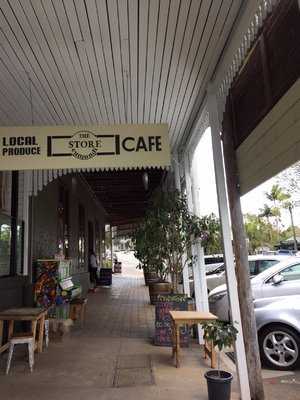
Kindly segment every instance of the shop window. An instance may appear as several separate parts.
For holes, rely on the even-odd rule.
[[[9,180],[7,174],[0,173],[0,195],[1,199],[0,204],[1,211],[0,216],[0,277],[11,276],[18,274],[22,274],[23,270],[23,258],[24,250],[23,246],[24,240],[23,234],[24,230],[23,222],[18,220],[17,210],[18,208],[18,171],[13,171],[10,175]],[[11,206],[7,206],[9,202]]]
[[[11,218],[7,216],[1,214],[0,217],[0,276],[9,276],[10,274],[11,247]]]
[[[85,270],[85,212],[84,208],[80,203],[78,211],[78,262],[79,269]]]
[[[96,219],[95,224],[95,250],[98,262],[100,263],[101,257],[101,239],[100,226],[98,221]]]
[[[19,276],[23,273],[23,267],[24,247],[24,222],[22,221],[17,221],[17,226],[16,245],[16,271]]]
[[[0,172],[0,211],[6,214],[9,215],[11,214],[11,184],[12,174],[13,173],[5,171],[7,172]]]
[[[18,221],[14,224],[14,218],[11,217],[4,214],[0,214],[0,277],[7,276],[11,276],[16,274],[21,275],[23,271],[24,237],[24,225],[22,221]],[[13,230],[16,225],[16,235],[13,235]]]
[[[60,187],[59,190],[58,213],[58,247],[59,251],[63,253],[65,257],[69,257],[69,238],[70,234],[69,221],[69,192],[64,187]]]

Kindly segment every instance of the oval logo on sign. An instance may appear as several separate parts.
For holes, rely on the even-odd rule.
[[[80,131],[75,134],[72,137],[69,141],[68,144],[69,149],[71,149],[72,155],[76,158],[82,160],[86,160],[94,157],[97,155],[98,149],[100,149],[102,145],[101,139],[97,138],[92,132],[88,131]]]

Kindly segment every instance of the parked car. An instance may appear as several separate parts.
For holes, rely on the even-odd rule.
[[[211,272],[212,272],[222,265],[224,266],[223,255],[221,254],[216,254],[218,255],[214,255],[204,256],[204,258],[206,273]],[[189,276],[192,280],[193,276],[193,268],[190,264],[189,269]]]
[[[206,265],[205,264],[206,275],[212,274],[214,273],[221,268],[222,268],[223,271],[225,268],[223,260],[222,262],[214,263]]]
[[[252,278],[251,283],[256,316],[258,320],[258,330],[260,349],[263,361],[273,368],[278,369],[293,369],[300,361],[300,335],[299,305],[293,304],[294,299],[292,297],[300,295],[300,257],[291,256],[265,270]],[[211,291],[209,295],[209,303],[210,311],[222,320],[230,320],[229,306],[226,285],[224,284]],[[266,325],[261,323],[263,314],[272,311],[274,311],[273,316]],[[289,352],[294,354],[293,360],[287,360],[285,355]],[[290,321],[291,317],[298,326],[298,331]],[[270,349],[270,340],[273,340],[274,347]],[[275,358],[274,352],[279,354],[277,362]],[[281,331],[277,329],[277,325],[283,328]],[[295,347],[295,353],[290,348]],[[266,355],[269,350],[269,357]],[[287,339],[288,344],[284,343]]]
[[[275,264],[287,258],[286,256],[272,255],[255,255],[248,257],[249,265],[250,277],[254,276],[265,270]],[[217,263],[219,264],[212,264],[207,267],[214,265],[214,268],[212,268],[206,272],[206,278],[208,293],[215,288],[220,285],[226,283],[226,276],[225,267],[224,263]],[[194,285],[193,278],[190,282],[191,289],[191,293],[195,292],[194,291]]]
[[[285,256],[275,255],[254,255],[248,257],[249,267],[250,276],[252,277],[267,269],[272,266],[286,258]],[[207,273],[206,276],[208,292],[212,291],[216,287],[226,282],[225,266],[223,265],[216,269],[213,273],[211,272]]]
[[[263,364],[274,369],[286,370],[293,369],[300,364],[300,295],[292,295],[276,298],[268,298],[258,299],[254,301],[255,312],[260,350],[261,359]]]

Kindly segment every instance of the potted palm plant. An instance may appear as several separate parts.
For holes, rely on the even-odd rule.
[[[213,346],[218,348],[217,361],[218,359],[218,369],[205,372],[205,377],[207,381],[208,391],[208,396],[209,400],[230,400],[232,373],[220,369],[220,358],[221,352],[224,348],[232,346],[236,339],[238,331],[232,324],[222,321],[217,320],[208,322],[202,324],[205,340],[211,342]]]

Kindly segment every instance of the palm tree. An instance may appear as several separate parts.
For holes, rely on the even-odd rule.
[[[279,239],[279,225],[280,215],[281,217],[280,209],[283,205],[284,202],[290,198],[290,194],[284,192],[282,188],[277,184],[274,184],[271,189],[269,193],[267,191],[265,194],[268,200],[272,202],[273,204],[273,212],[275,217],[276,215],[276,230],[277,228],[278,237]]]
[[[273,208],[268,205],[269,204],[264,204],[264,207],[260,209],[260,212],[259,217],[266,218],[268,223],[270,224],[270,218],[275,216],[276,214],[273,209]]]
[[[267,199],[273,202],[274,207],[278,207],[278,203],[280,203],[290,198],[290,194],[285,193],[281,187],[277,184],[274,184],[272,187],[270,193],[266,192],[266,195]]]
[[[294,222],[293,218],[293,214],[294,202],[290,201],[286,201],[283,203],[283,207],[289,211],[291,220],[291,224],[293,233],[294,247],[294,251],[297,252],[298,250],[297,240],[296,235]]]
[[[268,225],[272,225],[269,218],[278,216],[278,209],[271,207],[267,204],[264,204],[264,207],[260,209],[260,212],[259,217],[264,218],[266,218]],[[271,244],[272,242],[272,230],[270,229],[269,234],[269,238]],[[273,227],[272,228],[273,230]]]

